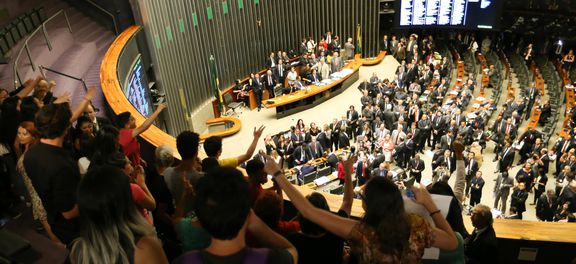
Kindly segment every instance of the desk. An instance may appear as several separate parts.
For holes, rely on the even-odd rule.
[[[359,68],[363,65],[374,65],[380,63],[387,53],[382,52],[375,58],[363,60],[357,55],[354,60],[350,61],[345,65],[343,69],[348,69],[352,71],[350,74],[329,84],[320,86],[316,85],[311,85],[307,86],[308,89],[298,91],[288,95],[277,96],[271,100],[263,100],[262,104],[267,108],[276,108],[276,115],[278,119],[310,108],[323,102],[340,93],[354,83],[359,79]]]

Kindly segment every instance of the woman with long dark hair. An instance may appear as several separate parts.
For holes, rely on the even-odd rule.
[[[434,221],[436,227],[431,227],[424,218],[418,215],[407,213],[404,208],[404,202],[401,192],[395,183],[384,177],[374,177],[367,182],[362,201],[365,212],[363,219],[359,221],[338,216],[314,206],[287,180],[279,166],[271,159],[267,159],[266,170],[268,174],[274,175],[276,181],[303,216],[332,233],[351,242],[352,252],[359,257],[360,263],[416,263],[420,261],[426,247],[437,247],[443,250],[451,251],[456,249],[458,245],[457,238],[449,224],[442,216],[425,188],[411,188],[415,195],[415,201],[424,206]],[[345,173],[351,174],[355,158],[350,158],[343,162]]]
[[[156,236],[153,226],[149,225],[138,211],[132,200],[131,190],[129,180],[120,169],[110,166],[102,166],[89,171],[80,183],[78,191],[78,206],[82,228],[80,237],[76,239],[71,250],[70,258],[72,263],[168,263],[159,241]]]

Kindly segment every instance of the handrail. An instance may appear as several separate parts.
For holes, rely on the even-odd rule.
[[[65,10],[61,9],[53,15],[47,19],[30,34],[26,39],[23,46],[19,51],[17,55],[13,65],[14,79],[14,88],[17,89],[18,85],[22,83],[22,81],[18,72],[18,63],[23,50],[26,49],[27,54],[33,71],[35,71],[35,67],[30,50],[28,45],[28,41],[35,36],[38,31],[39,31],[41,27],[46,41],[46,45],[48,46],[49,50],[52,50],[52,46],[46,30],[46,24],[59,15],[62,14],[65,16],[68,27],[70,32],[73,33]]]
[[[111,17],[114,25],[115,34],[117,37],[118,33],[118,28],[116,20],[116,17],[111,13],[99,5],[90,0],[84,0],[87,2],[91,4],[97,8]]]
[[[59,75],[72,79],[79,81],[82,83],[84,88],[85,92],[87,92],[87,86],[83,78],[80,78],[76,77],[60,72],[53,69],[47,68],[49,67],[44,67],[41,65],[39,66],[40,70],[44,70],[43,69]]]

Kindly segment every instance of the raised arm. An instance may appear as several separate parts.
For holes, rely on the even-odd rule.
[[[345,212],[349,217],[351,214],[351,210],[353,203],[353,195],[354,197],[353,190],[352,180],[353,166],[357,159],[356,156],[351,156],[346,160],[342,162],[344,170],[344,178],[345,176],[344,185],[344,191],[342,203],[340,209]]]
[[[454,153],[456,157],[456,180],[454,188],[454,194],[461,204],[464,200],[465,182],[466,184],[465,175],[465,170],[464,157],[463,152],[464,148],[463,144],[459,141],[455,141],[453,145],[454,145]]]
[[[25,82],[24,84],[24,88],[23,88],[15,95],[17,96],[21,98],[21,99],[27,96],[32,92],[37,85],[39,81],[43,79],[42,76],[38,76],[35,80],[30,79]]]
[[[251,144],[245,153],[237,157],[238,160],[238,164],[241,164],[249,160],[253,155],[256,148],[257,143],[260,138],[265,127],[266,126],[262,126],[258,129],[254,128],[253,136],[253,140]]]
[[[286,178],[280,167],[271,157],[267,157],[267,160],[265,169],[268,174],[274,175],[277,183],[284,191],[288,196],[294,205],[304,217],[319,225],[328,231],[342,238],[346,239],[357,222],[353,220],[339,216],[325,210],[317,208],[310,203]]]
[[[143,124],[134,129],[132,133],[132,137],[136,137],[147,130],[153,123],[157,118],[159,115],[167,106],[164,102],[157,107],[157,108],[150,117],[149,117],[145,120]]]
[[[86,108],[90,103],[90,102],[94,96],[96,91],[96,87],[92,86],[88,90],[80,103],[73,111],[72,117],[70,119],[70,123],[72,123],[76,121],[84,112]]]
[[[136,183],[143,191],[145,195],[144,198],[138,205],[146,209],[150,210],[154,210],[156,206],[156,203],[154,198],[150,192],[145,182],[145,175],[142,166],[137,166],[135,169],[136,179]]]
[[[444,217],[439,211],[436,205],[432,200],[430,195],[425,187],[417,187],[413,186],[412,189],[415,195],[416,202],[422,204],[430,214],[436,226],[433,229],[435,239],[432,246],[437,247],[443,250],[451,251],[456,249],[458,245],[458,242],[454,232],[449,224]]]

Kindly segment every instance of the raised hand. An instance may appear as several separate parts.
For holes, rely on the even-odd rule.
[[[273,175],[277,172],[282,170],[279,164],[275,162],[274,158],[271,157],[267,155],[266,156],[265,170],[268,174]]]
[[[263,126],[260,126],[260,128],[256,129],[256,127],[254,127],[254,131],[253,134],[254,138],[260,138],[262,134],[265,127],[266,126],[261,125]]]

